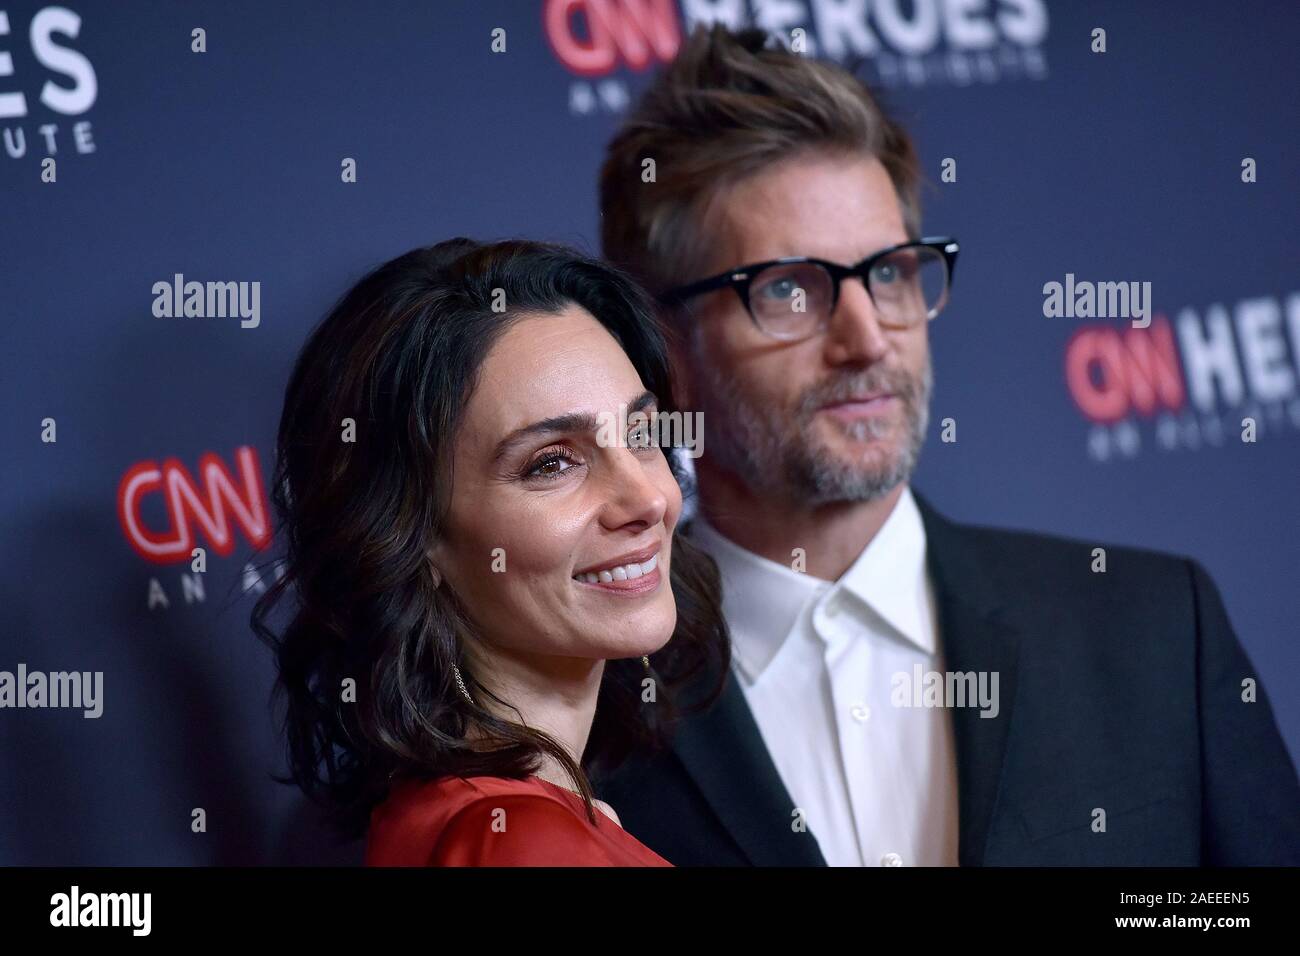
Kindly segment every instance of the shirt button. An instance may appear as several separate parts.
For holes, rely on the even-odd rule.
[[[891,852],[882,857],[881,862],[881,866],[897,867],[904,866],[902,858],[899,854]]]
[[[851,713],[854,719],[860,722],[866,722],[870,716],[870,708],[864,704],[859,703],[854,705],[851,709]]]

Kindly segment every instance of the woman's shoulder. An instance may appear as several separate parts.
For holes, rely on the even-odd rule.
[[[555,801],[556,797],[539,778],[532,776],[520,778],[478,775],[468,777],[448,776],[432,779],[402,778],[395,783],[386,802],[404,806],[417,805],[434,800],[445,806],[459,806],[487,797],[503,795],[529,794]]]
[[[580,797],[570,801],[562,790],[535,777],[521,779],[480,776],[400,781],[372,814],[367,840],[366,861],[368,865],[402,866],[439,865],[554,865],[557,854],[574,855],[591,836],[590,824],[579,809]]]

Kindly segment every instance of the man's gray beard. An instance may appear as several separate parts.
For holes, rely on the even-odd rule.
[[[879,499],[912,476],[928,426],[932,371],[928,353],[920,380],[876,366],[804,393],[790,422],[781,417],[779,411],[754,402],[719,374],[715,364],[702,360],[696,364],[707,384],[698,407],[704,416],[709,457],[744,481],[751,489],[779,497],[809,503],[864,502]],[[904,435],[898,451],[882,462],[847,462],[825,447],[812,444],[813,421],[818,409],[829,402],[877,390],[892,391],[902,403]],[[879,438],[889,435],[891,423],[872,417],[841,426],[850,439]]]

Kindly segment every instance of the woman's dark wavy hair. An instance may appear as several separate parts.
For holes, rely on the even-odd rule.
[[[435,587],[428,555],[450,508],[452,443],[490,347],[511,324],[524,314],[557,314],[572,303],[584,308],[618,340],[662,411],[674,411],[665,335],[646,293],[620,270],[560,246],[516,240],[487,244],[459,238],[409,252],[374,269],[346,293],[308,338],[288,382],[279,430],[271,496],[283,528],[284,574],[259,598],[252,612],[252,629],[275,653],[291,774],[280,782],[298,784],[348,838],[363,835],[371,811],[389,792],[393,777],[528,776],[548,753],[567,770],[595,820],[588,775],[613,768],[633,750],[663,747],[676,717],[711,704],[721,689],[730,655],[716,564],[681,536],[674,536],[670,580],[678,610],[676,630],[665,647],[651,657],[656,701],[643,703],[644,666],[640,659],[607,661],[592,729],[580,767],[549,735],[470,704],[455,685],[452,664],[464,665],[460,635],[474,635],[471,615],[444,581]],[[475,702],[490,694],[463,665],[459,668]],[[277,634],[269,619],[291,597],[287,625]],[[471,723],[487,737],[471,746],[465,735]],[[354,441],[344,440],[349,418],[355,421]],[[676,457],[664,452],[680,480]]]

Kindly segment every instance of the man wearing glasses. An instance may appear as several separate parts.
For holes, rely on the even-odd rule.
[[[1094,574],[1092,544],[961,525],[947,520],[908,486],[927,429],[931,380],[928,326],[947,303],[959,247],[954,238],[921,238],[917,164],[909,137],[848,72],[769,44],[761,31],[696,30],[611,141],[600,180],[604,254],[657,295],[673,333],[679,405],[703,413],[706,452],[695,462],[699,507],[688,536],[719,563],[734,651],[728,688],[716,706],[681,723],[670,752],[638,757],[597,781],[630,832],[676,865],[1171,865],[1300,863],[1300,787],[1262,689],[1247,701],[1242,682],[1257,681],[1209,578],[1195,562],[1122,548],[1108,548],[1109,573]]]

